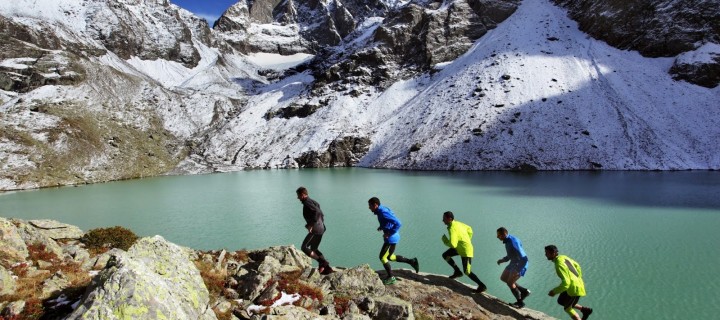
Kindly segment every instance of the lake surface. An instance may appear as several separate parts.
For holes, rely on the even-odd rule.
[[[543,247],[551,243],[581,264],[588,293],[579,303],[594,307],[593,319],[715,319],[720,308],[720,232],[720,172],[545,172],[530,174],[499,172],[419,172],[352,168],[340,169],[250,171],[208,175],[160,177],[83,186],[16,192],[0,193],[0,216],[27,219],[53,219],[79,226],[84,230],[118,225],[127,227],[143,237],[158,234],[173,242],[198,249],[253,249],[277,245],[300,245],[306,231],[295,189],[301,185],[306,186],[325,211],[328,230],[320,247],[332,264],[351,267],[368,262],[376,270],[382,269],[377,257],[382,241],[375,216],[367,209],[367,200],[375,195],[403,221],[397,254],[419,258],[422,271],[448,275],[453,271],[440,257],[445,248],[440,239],[447,230],[441,220],[442,212],[449,210],[455,213],[456,219],[473,226],[475,251],[472,270],[489,286],[488,293],[513,302],[509,289],[498,279],[505,265],[499,266],[494,262],[505,255],[504,246],[495,237],[495,230],[502,225],[521,239],[530,259],[529,271],[519,282],[534,292],[526,301],[528,307],[562,319],[568,318],[547,292],[560,282],[544,255]],[[395,268],[410,268],[403,264],[394,264]]]

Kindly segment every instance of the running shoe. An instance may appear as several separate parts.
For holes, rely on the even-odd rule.
[[[487,289],[488,288],[484,285],[479,285],[474,292],[477,293],[482,293],[486,291]]]
[[[327,275],[333,273],[334,271],[330,265],[329,264],[324,266],[323,265],[323,270],[322,270],[318,272],[322,275]]]
[[[526,289],[525,290],[521,290],[521,300],[523,300],[531,294],[531,291]]]
[[[511,306],[519,309],[524,307],[525,306],[524,302],[520,301],[518,301],[509,305]]]
[[[417,259],[418,258],[413,258],[410,263],[412,267],[413,267],[416,273],[420,272],[419,271],[419,263]]]
[[[582,320],[587,320],[591,314],[592,314],[593,310],[592,308],[584,307],[581,311],[583,315]]]
[[[454,272],[452,275],[449,276],[450,279],[453,279],[463,276],[463,273],[459,271]]]
[[[387,285],[391,285],[396,283],[397,279],[393,276],[393,277],[386,278],[383,282],[383,284]]]

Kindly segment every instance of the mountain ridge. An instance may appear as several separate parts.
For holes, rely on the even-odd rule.
[[[253,45],[236,46],[226,40],[228,29],[211,30],[205,22],[168,1],[116,0],[107,5],[88,1],[33,1],[43,9],[34,11],[27,0],[0,4],[0,35],[6,48],[0,56],[0,168],[0,191],[95,182],[167,174],[188,174],[266,168],[352,166],[428,170],[648,170],[720,169],[720,158],[715,141],[720,137],[720,93],[712,73],[720,64],[716,31],[702,30],[704,45],[693,44],[694,50],[655,59],[612,47],[583,33],[565,10],[545,0],[506,1],[490,0],[371,2],[368,8],[354,8],[341,2],[313,2],[319,11],[298,10],[291,0],[249,28],[285,30],[302,46],[277,52],[301,54],[296,57],[247,50]],[[315,14],[343,30],[340,42],[305,41],[303,17],[288,14]],[[577,20],[582,2],[562,1]],[[270,60],[295,62],[295,67],[270,67]],[[284,39],[269,37],[262,40],[276,48]],[[666,8],[680,8],[683,1],[666,1]],[[701,87],[680,79],[697,79]],[[124,24],[111,23],[120,16]]]

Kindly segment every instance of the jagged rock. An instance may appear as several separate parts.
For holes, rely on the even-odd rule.
[[[257,304],[261,304],[261,303],[266,301],[270,301],[274,298],[280,294],[280,292],[276,289],[278,288],[278,284],[277,282],[273,282],[272,284],[265,288],[262,292],[258,297],[253,300]]]
[[[278,246],[265,249],[248,252],[248,255],[253,262],[243,265],[241,268],[244,272],[236,274],[238,285],[237,292],[242,299],[254,301],[265,291],[266,285],[276,273],[302,270],[311,267],[311,259],[298,250],[293,246]]]
[[[4,259],[7,259],[9,264],[25,261],[29,254],[24,241],[16,226],[8,219],[0,217],[0,247],[4,253]]]
[[[115,251],[114,262],[109,264],[92,282],[77,309],[67,319],[113,319],[149,317],[175,319],[216,319],[215,315],[208,306],[209,298],[208,293],[197,269],[189,259],[189,251],[169,242],[159,236],[139,239],[127,252]]]
[[[670,70],[674,80],[682,80],[705,87],[710,88],[717,87],[720,83],[720,45],[712,43],[707,43],[696,50],[684,53],[678,56]]]
[[[18,225],[17,229],[19,233],[26,245],[40,244],[44,246],[46,251],[54,254],[58,257],[63,257],[63,251],[59,244],[45,233],[46,230],[38,228],[31,224],[25,221],[17,219],[13,219],[13,222]]]
[[[374,319],[406,319],[410,320],[414,319],[413,309],[411,303],[391,296],[381,296],[375,298],[375,308],[370,311]]]
[[[144,60],[151,60],[162,59],[179,62],[189,68],[196,67],[201,58],[199,53],[193,44],[193,34],[195,40],[207,45],[211,45],[209,28],[206,22],[198,17],[180,12],[178,7],[172,5],[167,1],[142,1],[142,10],[138,10],[138,3],[116,0],[101,2],[91,4],[94,10],[89,10],[86,18],[89,34],[106,48],[124,59],[129,59],[134,56]],[[150,24],[144,22],[149,20],[157,22]]]
[[[291,270],[304,269],[311,266],[312,259],[307,256],[303,253],[295,248],[293,244],[290,246],[276,246],[265,249],[257,250],[248,252],[248,256],[253,260],[258,261],[262,261],[269,257],[275,258],[282,266],[283,270]],[[293,267],[289,269],[284,267]]]
[[[54,240],[69,239],[80,239],[84,234],[82,230],[75,226],[63,223],[53,220],[44,219],[42,220],[29,220],[28,223],[36,228],[41,233],[50,238]]]
[[[330,288],[335,291],[349,296],[366,295],[375,295],[384,293],[385,287],[375,271],[367,264],[362,265],[339,272],[333,273],[328,276],[328,280],[330,284]]]
[[[353,313],[346,313],[342,318],[342,320],[370,320],[373,319],[366,315]]]
[[[58,270],[54,275],[45,280],[42,284],[42,298],[48,298],[66,288],[71,284],[64,273]]]
[[[14,301],[9,303],[4,307],[0,313],[0,315],[5,317],[11,319],[21,314],[26,306],[26,302],[21,300],[19,301]]]
[[[323,48],[339,44],[343,38],[352,32],[359,21],[371,16],[378,16],[386,9],[381,1],[375,1],[358,3],[350,2],[345,3],[338,1],[327,3],[310,0],[289,1],[269,0],[250,1],[244,0],[238,2],[229,8],[214,24],[214,29],[222,31],[221,36],[237,50],[245,53],[258,52],[270,52],[288,55],[301,52],[306,53],[316,53]]]
[[[309,151],[301,155],[299,158],[295,159],[299,166],[305,168],[341,167],[348,167],[357,163],[368,151],[371,143],[370,139],[363,137],[355,137],[350,136],[335,140],[328,146],[327,151],[320,153],[317,151]]]
[[[217,302],[213,308],[213,309],[217,311],[217,312],[224,313],[228,312],[232,307],[232,304],[228,301],[222,298],[220,298]]]
[[[266,318],[271,319],[284,320],[307,319],[325,319],[325,317],[321,317],[317,314],[309,311],[304,308],[296,306],[278,306],[271,309],[270,315]],[[329,317],[329,319],[334,319],[336,318]]]
[[[16,282],[11,273],[7,270],[0,263],[0,296],[4,295],[8,295],[14,293],[16,286]]]
[[[712,42],[720,43],[720,11],[715,0],[676,1],[670,0],[655,1],[633,0],[605,0],[601,1],[583,0],[554,0],[554,2],[569,9],[569,16],[578,22],[581,30],[620,49],[630,49],[640,51],[643,55],[652,57],[665,56],[673,56],[696,48],[696,43]]]
[[[102,269],[106,268],[108,263],[112,257],[122,254],[124,251],[118,248],[114,248],[102,254],[101,254],[90,260],[90,268],[96,270]]]
[[[83,269],[87,270],[91,269],[94,263],[90,257],[90,253],[84,248],[77,244],[66,244],[61,247],[63,251],[64,257],[73,261],[81,265]]]

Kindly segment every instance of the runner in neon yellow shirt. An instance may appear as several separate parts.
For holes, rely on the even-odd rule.
[[[473,247],[471,241],[473,232],[471,227],[461,222],[454,220],[454,214],[448,211],[443,214],[443,221],[447,226],[449,238],[445,235],[442,236],[443,243],[450,248],[442,254],[443,259],[454,269],[454,273],[449,277],[452,279],[462,276],[463,272],[458,267],[452,258],[453,256],[460,255],[463,266],[464,274],[479,285],[476,290],[477,294],[483,292],[488,288],[471,270],[471,263],[473,255]]]
[[[570,315],[572,319],[577,320],[581,319],[574,309],[581,311],[583,315],[582,320],[586,320],[593,312],[592,308],[582,306],[578,304],[580,298],[586,295],[584,283],[582,277],[582,273],[579,263],[564,255],[559,255],[557,247],[553,245],[549,245],[545,247],[545,255],[547,259],[554,262],[555,270],[558,276],[561,280],[561,284],[549,291],[548,295],[552,297],[557,294],[560,294],[558,298],[558,303],[564,307],[565,312]]]

